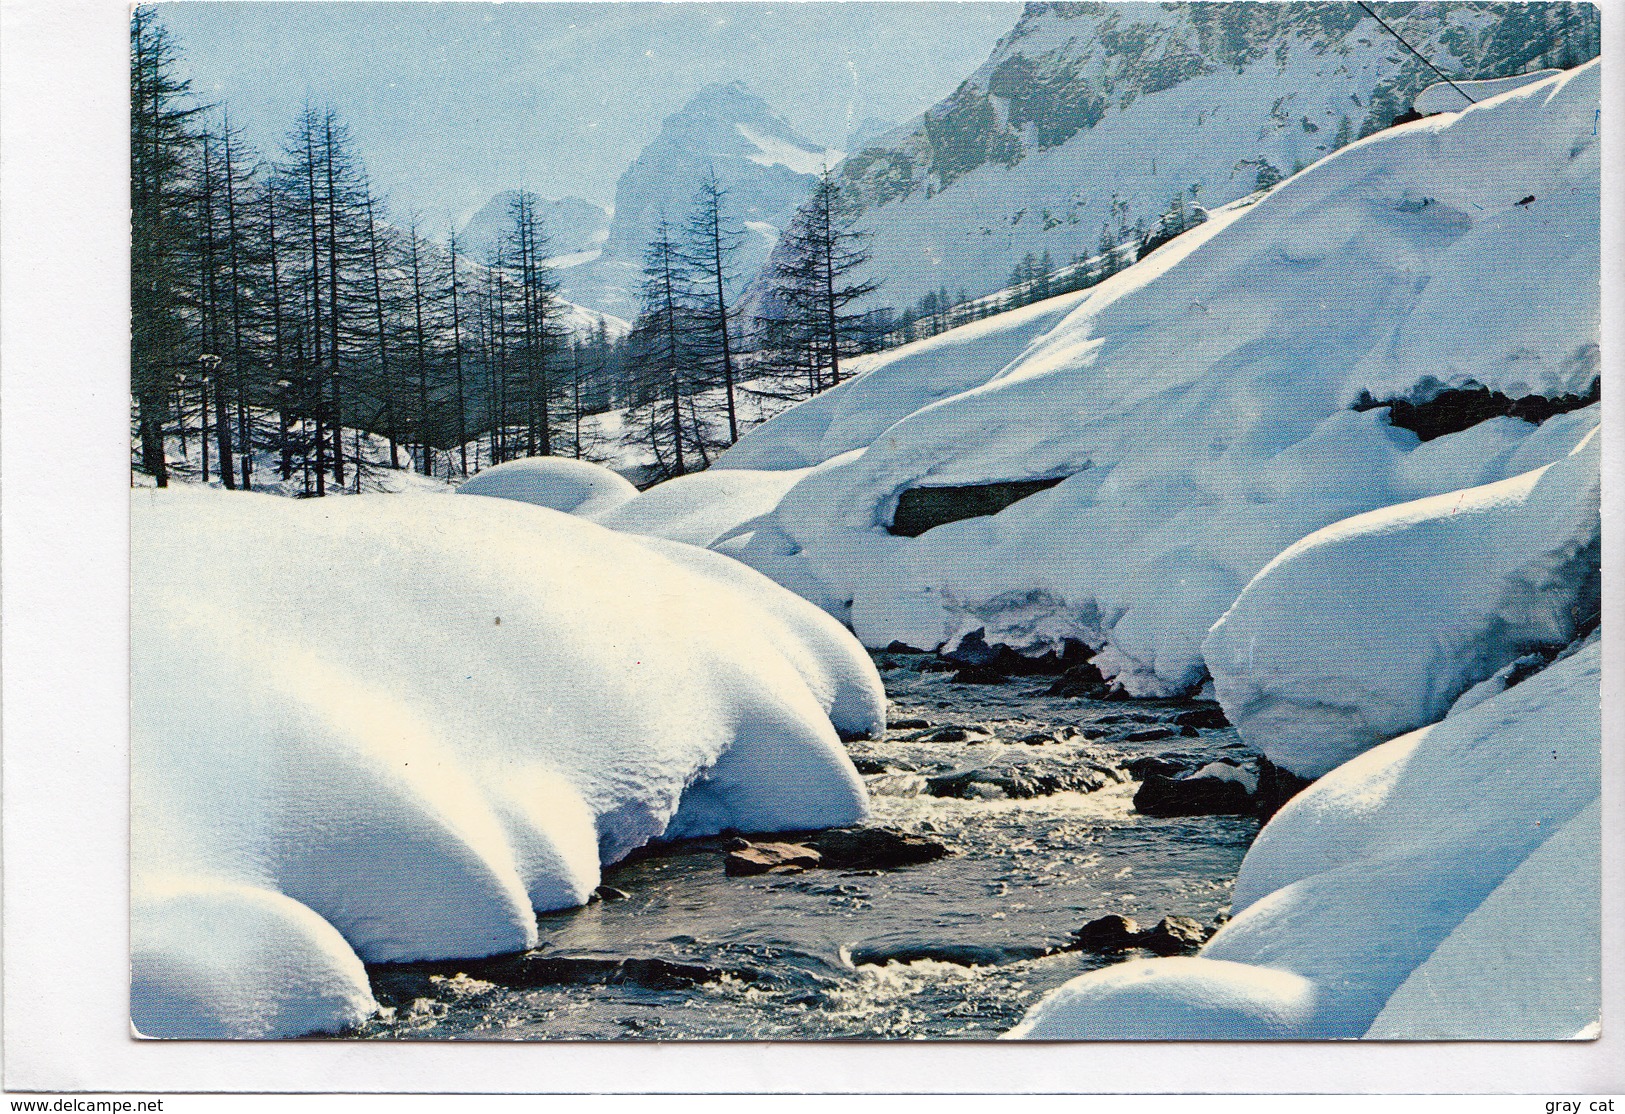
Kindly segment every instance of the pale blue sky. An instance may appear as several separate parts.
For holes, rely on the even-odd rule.
[[[575,195],[609,204],[617,176],[658,130],[661,120],[707,82],[743,79],[810,139],[838,148],[850,127],[871,116],[901,121],[946,95],[981,62],[1019,15],[1019,3],[419,3],[174,2],[161,5],[161,18],[179,39],[196,94],[225,102],[265,154],[274,154],[305,98],[333,105],[345,120],[376,184],[387,191],[397,211],[417,207],[431,225],[466,216],[500,189],[523,185],[550,196]]]

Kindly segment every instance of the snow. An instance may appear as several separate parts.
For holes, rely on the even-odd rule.
[[[859,822],[867,812],[864,789],[836,734],[871,734],[883,724],[884,698],[875,669],[854,639],[819,611],[730,559],[673,542],[640,540],[555,511],[498,500],[398,495],[315,502],[196,490],[138,491],[132,495],[132,1004],[134,1025],[145,1035],[268,1037],[341,1029],[374,1010],[361,962],[470,957],[526,949],[538,941],[533,912],[584,903],[605,865],[652,839],[738,830],[796,830]]]
[[[629,481],[610,469],[590,462],[552,456],[514,459],[481,471],[457,487],[457,494],[487,496],[514,500],[563,512],[587,516],[608,511],[637,496],[637,490]]]
[[[1006,98],[992,95],[986,120],[963,115],[933,135],[918,118],[884,140],[882,159],[870,147],[843,165],[867,168],[857,176],[868,204],[859,226],[874,233],[865,277],[883,280],[876,302],[902,307],[939,288],[980,296],[1002,284],[1025,255],[1049,251],[1057,262],[1095,252],[1103,225],[1116,222],[1114,203],[1128,204],[1127,224],[1156,221],[1174,195],[1199,184],[1199,202],[1212,209],[1253,192],[1259,165],[1266,162],[1284,176],[1331,154],[1345,120],[1355,136],[1367,122],[1383,127],[1406,106],[1398,91],[1413,87],[1416,60],[1368,16],[1350,26],[1336,10],[1299,6],[1278,31],[1238,27],[1233,32],[1259,49],[1243,64],[1215,41],[1228,13],[1199,19],[1197,8],[1127,3],[1091,11],[1030,5],[980,69],[928,115],[999,86],[995,73],[1014,63],[1064,97],[1098,92],[1103,98],[1100,120],[1047,147],[1034,127],[1005,132]],[[1387,16],[1409,43],[1450,72],[1493,73],[1521,67],[1535,50],[1492,33],[1499,17],[1464,4]],[[1200,72],[1171,84],[1143,78],[1185,58],[1200,59]],[[939,167],[982,163],[946,182]],[[991,153],[1019,142],[1012,166]],[[1052,126],[1066,116],[1051,107],[1042,116]],[[1446,111],[1464,107],[1453,91]]]
[[[1311,981],[1290,973],[1194,957],[1175,957],[1158,960],[1125,962],[1068,982],[1042,999],[1004,1039],[1065,1040],[1257,1040],[1291,1038],[1314,1012],[1315,988]]]
[[[1194,959],[1163,959],[1083,974],[1040,1001],[1012,1035],[1056,1039],[1117,1034],[1147,1038],[1238,1035],[1290,1038],[1479,1039],[1571,1037],[1596,1017],[1599,942],[1597,820],[1600,795],[1600,644],[1592,644],[1472,709],[1364,752],[1290,800],[1263,830],[1244,861],[1234,891],[1233,916]]]
[[[1560,74],[1558,69],[1539,69],[1527,73],[1482,80],[1441,81],[1422,90],[1413,100],[1414,110],[1424,116],[1445,112],[1458,112],[1466,108],[1469,102],[1478,103],[1498,95]]]
[[[848,451],[867,446],[893,424],[917,410],[986,382],[1082,303],[1087,294],[1073,292],[975,322],[877,354],[858,357],[849,364],[851,378],[777,416],[770,425],[753,427],[718,460],[716,468],[789,469],[818,464]]]
[[[716,468],[675,478],[604,509],[586,508],[579,512],[608,527],[630,533],[657,536],[694,545],[709,547],[730,538],[741,526],[772,511],[789,488],[804,474],[804,470],[771,471]]]
[[[1328,526],[1293,545],[1262,570],[1213,629],[1202,649],[1220,701],[1239,733],[1276,763],[1303,777],[1317,777],[1373,745],[1444,717],[1459,696],[1537,646],[1564,646],[1600,607],[1600,439],[1594,431],[1568,458],[1512,479],[1380,509]]]
[[[1213,209],[1210,220],[1086,293],[994,318],[873,358],[855,379],[751,431],[720,463],[755,470],[813,466],[732,552],[830,611],[876,648],[898,639],[930,650],[981,629],[986,642],[1037,653],[1073,638],[1095,647],[1100,669],[1133,696],[1194,692],[1209,676],[1202,642],[1256,573],[1312,532],[1370,511],[1510,479],[1562,458],[1597,424],[1599,406],[1535,424],[1505,417],[1426,442],[1388,423],[1386,409],[1352,410],[1363,390],[1380,399],[1475,383],[1511,394],[1584,394],[1598,370],[1600,152],[1592,130],[1601,72],[1595,62],[1469,108],[1395,128],[1340,150],[1251,203]],[[908,539],[886,530],[901,493],[913,487],[970,485],[1063,476],[1067,479],[994,515],[953,522]]]
[[[1193,773],[1187,775],[1186,779],[1192,779],[1209,777],[1236,782],[1244,788],[1249,795],[1256,793],[1258,785],[1258,779],[1256,774],[1233,763],[1220,761],[1206,764]]]
[[[798,174],[817,175],[840,161],[843,156],[842,152],[831,150],[810,150],[789,139],[767,134],[745,123],[737,123],[735,126],[740,135],[756,148],[758,152],[745,156],[760,166],[781,165]]]
[[[1600,879],[1600,802],[1593,802],[1534,852],[1416,968],[1385,1005],[1366,1036],[1378,1039],[1477,1040],[1569,1040],[1600,1018]]]

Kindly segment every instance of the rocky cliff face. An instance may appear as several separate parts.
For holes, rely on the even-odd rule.
[[[875,301],[902,308],[938,286],[975,295],[999,288],[1024,254],[1049,252],[1057,263],[1097,249],[1103,225],[1151,223],[1180,191],[1210,206],[1238,198],[1390,123],[1438,76],[1354,3],[1034,3],[983,65],[943,102],[846,159],[839,173],[862,205],[861,225],[874,232],[872,271],[886,283]],[[1584,3],[1376,3],[1381,18],[1444,73],[1463,78],[1496,77],[1548,65],[1571,66],[1596,55],[1601,42],[1597,9]]]
[[[635,315],[642,255],[663,216],[677,227],[684,223],[701,182],[712,172],[728,194],[728,218],[748,231],[735,260],[740,275],[747,278],[762,266],[782,229],[826,164],[833,165],[842,155],[810,143],[741,82],[703,87],[681,110],[666,119],[659,133],[618,180],[613,218],[600,257],[560,272],[564,296],[575,302],[628,319]]]

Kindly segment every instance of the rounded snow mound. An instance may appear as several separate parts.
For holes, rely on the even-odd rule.
[[[1570,1038],[1597,1018],[1600,973],[1598,807],[1600,795],[1600,642],[1592,639],[1542,672],[1432,726],[1387,742],[1338,768],[1290,801],[1261,832],[1238,873],[1231,918],[1194,959],[1162,959],[1092,971],[1051,992],[1010,1035],[1053,1039],[1226,1037],[1436,1039]]]
[[[361,963],[486,956],[535,946],[535,911],[583,904],[599,881],[600,868],[653,839],[742,831],[800,830],[852,824],[867,815],[866,792],[837,735],[874,733],[884,724],[884,693],[862,646],[823,612],[728,558],[678,544],[625,536],[571,516],[488,500],[373,495],[314,503],[232,492],[137,492],[132,513],[132,1016],[142,1034],[179,1037],[273,1037],[344,1028],[376,1009]]]
[[[622,476],[602,466],[587,461],[548,456],[539,456],[508,461],[484,470],[464,482],[456,489],[459,494],[481,495],[513,500],[572,514],[587,515],[607,511],[637,496],[637,488]]]
[[[805,470],[754,470],[713,468],[664,481],[627,501],[588,515],[601,524],[624,532],[657,536],[698,546],[713,546],[743,524],[772,511],[786,492],[805,474]]]
[[[1567,645],[1600,610],[1600,438],[1594,428],[1571,454],[1545,467],[1502,481],[1372,511],[1322,529],[1291,546],[1257,575],[1211,631],[1202,649],[1218,698],[1241,735],[1276,763],[1303,777],[1315,778],[1384,740],[1443,718],[1459,696],[1528,652]]]

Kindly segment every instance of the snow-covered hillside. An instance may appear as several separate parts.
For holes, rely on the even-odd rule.
[[[659,837],[839,826],[866,816],[866,792],[837,735],[877,732],[885,701],[875,669],[852,637],[824,614],[735,562],[700,549],[619,534],[568,515],[503,499],[376,495],[320,503],[190,489],[132,495],[132,1020],[145,1035],[196,1038],[291,1036],[352,1025],[376,1009],[361,962],[486,956],[536,945],[534,912],[585,903],[604,865]]]
[[[722,462],[760,469],[817,467],[732,541],[733,552],[818,600],[874,647],[898,640],[930,650],[979,629],[988,641],[1036,652],[1075,638],[1097,648],[1096,664],[1132,694],[1188,692],[1208,676],[1201,642],[1256,573],[1301,537],[1365,511],[1506,479],[1565,457],[1597,421],[1598,406],[1584,406],[1598,378],[1599,262],[1598,65],[1591,64],[1476,105],[1378,134],[1304,171],[1253,205],[1225,211],[1092,290],[1048,332],[1027,344],[1013,316],[1006,348],[985,348],[1002,327],[995,318],[875,358],[866,376],[763,425]],[[989,484],[1060,479],[995,514],[946,522],[911,538],[889,530],[900,503],[923,495],[951,503]],[[1579,409],[1542,425],[1509,415],[1428,437],[1391,423],[1388,399],[1418,415],[1452,403],[1446,387],[1539,419],[1552,409]],[[882,420],[845,422],[861,435],[832,437],[830,416],[906,360],[922,407],[890,425],[889,392],[867,393]],[[1451,685],[1471,684],[1504,663],[1479,662]],[[934,402],[935,381],[971,386]]]
[[[885,280],[876,302],[903,308],[938,287],[980,295],[1000,286],[1027,253],[1049,253],[1058,262],[1095,250],[1104,224],[1152,222],[1182,190],[1210,208],[1231,201],[1395,120],[1437,76],[1354,4],[1336,2],[1268,5],[1211,3],[1032,3],[987,61],[950,96],[918,118],[853,153],[839,171],[864,207],[860,225],[872,232],[873,276]],[[1600,42],[1596,7],[1582,3],[1448,3],[1374,5],[1381,16],[1446,74],[1487,79],[1553,65],[1572,66],[1596,55]],[[1464,103],[1454,94],[1441,109],[1456,110]]]
[[[559,276],[563,295],[573,302],[629,320],[635,317],[644,251],[662,217],[679,230],[690,213],[696,192],[711,172],[728,195],[726,216],[732,227],[747,229],[734,261],[740,278],[747,278],[760,268],[790,218],[825,165],[837,164],[842,153],[825,150],[802,137],[761,98],[737,81],[703,87],[680,111],[666,118],[660,132],[618,179],[613,215],[600,255],[571,266],[562,264]]]

